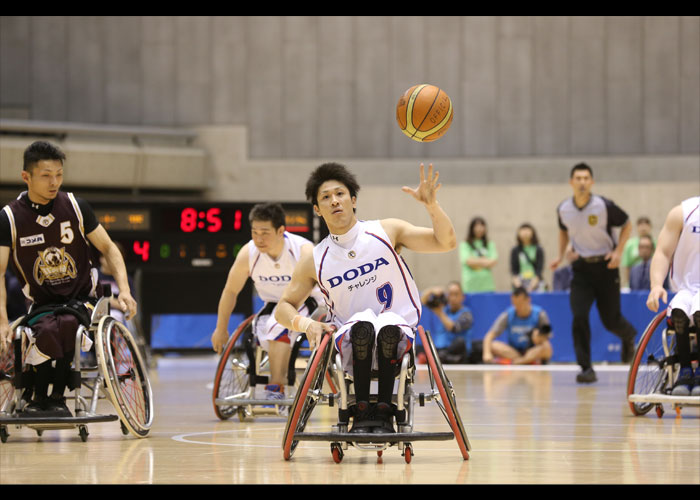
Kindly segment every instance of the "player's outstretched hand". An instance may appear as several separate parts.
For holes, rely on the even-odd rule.
[[[433,163],[429,164],[428,173],[426,177],[424,164],[420,163],[420,183],[416,189],[406,186],[402,186],[402,191],[412,195],[418,201],[427,205],[432,205],[436,203],[437,193],[441,186],[438,182],[439,172],[433,170]]]

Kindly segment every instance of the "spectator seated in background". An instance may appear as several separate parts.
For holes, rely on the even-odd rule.
[[[500,362],[507,364],[529,364],[546,363],[551,359],[553,351],[549,338],[551,334],[551,328],[549,319],[546,313],[540,306],[532,304],[530,295],[523,287],[515,289],[511,296],[512,305],[505,311],[501,313],[485,336],[483,342],[483,352],[482,356],[485,363]],[[507,335],[507,343],[496,340],[505,331]]]
[[[428,289],[422,294],[421,302],[437,316],[439,323],[431,334],[441,362],[447,364],[458,364],[467,363],[471,349],[471,333],[470,329],[473,323],[473,317],[471,311],[464,304],[464,295],[461,286],[458,282],[454,281],[449,283],[445,289],[441,287],[433,287]]]

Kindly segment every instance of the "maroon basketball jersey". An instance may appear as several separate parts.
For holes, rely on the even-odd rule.
[[[85,234],[82,214],[75,198],[72,193],[59,192],[49,213],[43,217],[28,205],[27,201],[20,198],[14,200],[4,207],[10,222],[12,234],[11,256],[19,274],[18,278],[22,281],[24,294],[37,305],[64,303],[73,298],[84,299],[95,296],[97,281],[97,271],[92,262],[90,246]]]

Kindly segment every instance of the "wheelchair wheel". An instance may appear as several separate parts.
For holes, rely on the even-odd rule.
[[[2,411],[9,406],[14,395],[14,389],[13,380],[15,371],[14,354],[14,345],[11,345],[0,357],[0,411]]]
[[[333,350],[332,335],[325,334],[309,360],[300,385],[289,411],[289,416],[283,436],[283,455],[285,460],[289,460],[295,451],[298,441],[294,439],[294,435],[303,431],[310,416],[320,397],[328,366]]]
[[[429,367],[429,376],[431,383],[431,389],[437,388],[440,395],[440,401],[438,401],[438,405],[446,418],[452,430],[464,460],[469,460],[469,455],[470,445],[458,410],[452,385],[446,376],[430,334],[424,330],[423,326],[419,326],[418,330],[425,352]]]
[[[664,346],[664,338],[663,331],[667,312],[663,310],[654,317],[643,333],[638,344],[629,370],[627,386],[627,397],[633,394],[640,395],[647,395],[661,393],[667,385],[669,373],[667,359],[670,352],[674,351],[673,346]],[[635,416],[640,416],[649,412],[657,404],[648,402],[629,402],[630,409]]]
[[[217,399],[224,399],[245,395],[250,386],[249,367],[250,362],[243,341],[245,331],[251,324],[256,315],[251,315],[239,325],[230,338],[219,361],[216,372],[213,389],[213,398],[214,412],[219,419],[226,420],[238,413],[239,407],[235,405],[217,405]]]
[[[112,317],[106,316],[99,321],[95,342],[98,363],[105,380],[107,391],[123,425],[134,435],[141,438],[149,434],[153,419],[153,400],[151,388],[146,368],[137,345],[128,329]]]

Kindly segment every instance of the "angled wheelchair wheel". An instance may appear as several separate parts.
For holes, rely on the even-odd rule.
[[[629,395],[649,395],[662,393],[668,383],[669,373],[673,367],[669,363],[669,355],[675,350],[673,345],[666,345],[664,330],[666,322],[666,312],[664,309],[654,317],[642,334],[633,357],[628,375],[627,388],[628,403],[632,412],[636,416],[640,416],[649,412],[657,404],[649,402],[637,402],[629,401]]]
[[[95,339],[97,358],[109,397],[122,423],[133,435],[142,438],[148,436],[153,420],[153,400],[151,387],[146,368],[140,353],[138,346],[128,329],[121,323],[110,316],[105,316],[99,322]]]
[[[326,374],[333,350],[332,335],[325,334],[311,356],[290,409],[288,418],[283,437],[283,455],[285,460],[289,460],[292,456],[299,441],[294,439],[295,434],[303,432],[312,412],[322,395],[322,390]]]
[[[19,344],[17,340],[13,339],[11,344],[0,357],[0,412],[12,413],[15,394],[15,386],[17,381],[16,372],[17,367],[16,364],[17,355],[23,356],[26,347],[24,336]],[[10,329],[13,333],[24,317],[19,317],[10,325]],[[20,363],[20,371],[22,364],[24,363]]]
[[[13,382],[15,370],[14,355],[14,344],[6,350],[4,354],[0,355],[0,411],[3,411],[10,406],[14,395],[14,386]]]
[[[243,341],[245,332],[252,324],[255,315],[251,315],[239,325],[230,338],[218,363],[213,386],[213,398],[214,412],[219,419],[226,420],[238,412],[239,406],[232,404],[222,404],[222,400],[233,400],[237,397],[246,397],[250,384],[249,368],[250,362]]]
[[[471,449],[456,402],[454,391],[451,383],[447,377],[437,354],[437,351],[429,333],[425,331],[423,327],[419,325],[418,330],[425,352],[429,367],[429,376],[431,384],[431,389],[437,389],[441,399],[437,402],[453,432],[459,448],[464,460],[469,460],[469,450]]]

